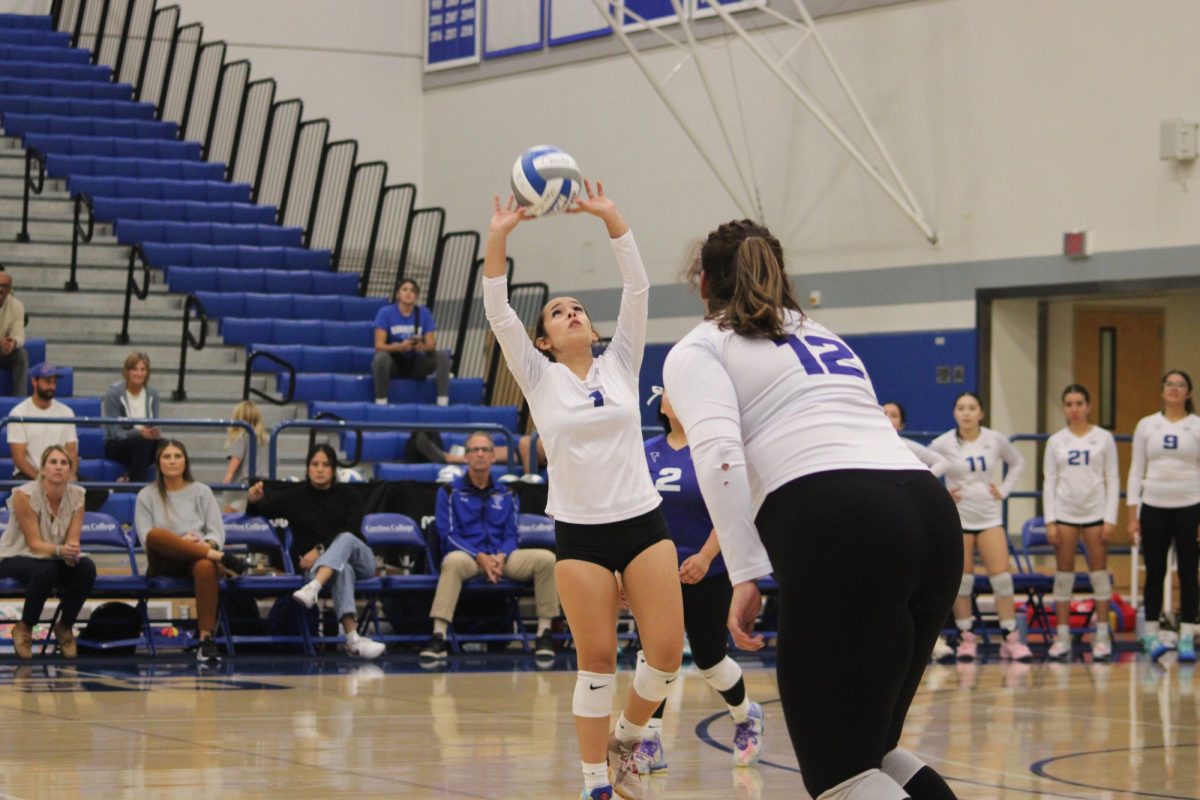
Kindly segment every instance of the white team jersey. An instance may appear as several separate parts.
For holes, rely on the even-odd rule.
[[[656,508],[662,502],[645,468],[638,384],[646,332],[649,283],[631,232],[611,242],[624,283],[616,333],[604,354],[594,359],[587,377],[581,381],[566,365],[552,362],[534,346],[524,325],[508,304],[506,277],[483,279],[485,311],[512,373],[525,396],[546,451],[549,479],[546,513],[556,519],[575,524],[600,524],[630,519]]]
[[[948,466],[944,474],[947,488],[960,494],[957,504],[963,530],[977,531],[1003,525],[1002,503],[991,495],[990,486],[995,483],[993,475],[1001,463],[1007,464],[1008,472],[1002,483],[996,484],[1002,496],[1007,497],[1023,473],[1025,461],[1004,435],[983,426],[974,441],[960,440],[956,429],[946,432],[932,442],[929,448],[947,459]]]
[[[1111,433],[1095,425],[1084,436],[1076,436],[1066,427],[1047,439],[1043,463],[1043,506],[1045,523],[1058,522],[1079,525],[1101,521],[1116,525],[1120,494],[1118,457],[1115,440]]]
[[[902,437],[902,439],[916,457],[924,464],[928,467],[933,475],[940,478],[945,472],[948,466],[946,459],[925,446],[914,440]]]
[[[1127,486],[1127,504],[1133,506],[1143,502],[1156,508],[1179,508],[1200,504],[1200,416],[1191,414],[1176,422],[1170,422],[1161,412],[1143,418],[1137,424],[1133,438],[1132,456]]]
[[[770,574],[771,567],[754,524],[754,516],[769,493],[791,481],[810,474],[842,469],[910,470],[924,468],[903,442],[879,407],[875,392],[861,360],[839,338],[818,323],[788,311],[787,336],[777,341],[744,337],[705,320],[671,349],[664,366],[664,384],[671,403],[686,431],[701,489],[717,530],[733,584]]]

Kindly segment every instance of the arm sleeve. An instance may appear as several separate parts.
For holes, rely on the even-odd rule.
[[[1104,522],[1115,525],[1118,519],[1120,494],[1119,463],[1118,453],[1114,438],[1108,436],[1104,446],[1105,468],[1105,493],[1106,500]]]
[[[453,489],[447,488],[438,491],[436,511],[436,517],[441,546],[442,557],[453,550],[461,550],[474,558],[479,552],[464,542],[453,509]]]
[[[545,356],[533,345],[525,328],[507,300],[507,277],[483,278],[483,291],[485,312],[490,325],[504,354],[506,362],[517,383],[526,394],[536,387],[549,364]]]
[[[507,558],[519,547],[518,526],[518,510],[515,496],[508,492],[508,504],[509,512],[506,519],[500,550]]]
[[[1132,452],[1126,491],[1126,505],[1131,506],[1139,506],[1141,499],[1142,483],[1146,466],[1146,425],[1140,420],[1135,429],[1132,442]]]
[[[135,531],[141,545],[145,547],[147,534],[154,526],[154,519],[153,502],[148,491],[143,490],[137,496],[134,523]]]
[[[1014,489],[1023,474],[1025,466],[1025,460],[1009,440],[1004,436],[997,433],[998,449],[1002,459],[1008,467],[1008,472],[999,488],[1002,496],[1007,498]]]
[[[1049,439],[1045,450],[1043,460],[1043,488],[1042,492],[1043,516],[1045,524],[1056,522],[1056,497],[1057,475],[1057,461],[1054,455],[1053,439]]]
[[[17,348],[24,347],[26,341],[25,324],[25,310],[22,302],[17,300],[10,295],[9,301],[14,303],[14,314],[10,336],[14,341]]]
[[[941,478],[948,467],[948,461],[930,448],[922,445],[916,441],[906,439],[910,449],[930,470],[934,477]]]
[[[610,352],[623,363],[635,377],[639,374],[645,346],[648,313],[649,281],[631,230],[618,238],[610,240],[622,279],[622,294],[616,330],[606,353]]]
[[[736,584],[769,575],[773,569],[754,523],[751,492],[745,460],[737,398],[731,379],[714,352],[702,343],[690,342],[675,346],[664,364],[664,384],[688,437],[699,485],[718,537],[731,582]],[[696,384],[702,375],[703,387]]]
[[[205,486],[198,501],[204,517],[204,530],[201,538],[216,545],[219,549],[223,549],[225,541],[225,531],[221,511],[214,494],[209,487]]]
[[[437,330],[436,321],[430,308],[422,305],[420,315],[422,328],[420,332],[421,335],[433,333]]]

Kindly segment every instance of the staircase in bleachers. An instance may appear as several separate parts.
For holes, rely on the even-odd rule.
[[[496,371],[475,289],[480,236],[473,232],[445,232],[443,210],[415,208],[416,187],[387,184],[386,164],[356,164],[357,144],[351,140],[328,141],[328,120],[304,120],[301,100],[276,100],[273,79],[251,79],[248,61],[225,62],[224,42],[204,42],[199,24],[179,26],[179,8],[150,2],[113,4],[99,0],[66,1],[57,6],[58,18],[0,15],[0,120],[5,136],[0,148],[0,236],[29,243],[0,245],[0,253],[31,316],[29,334],[48,337],[47,358],[74,367],[75,394],[96,397],[119,375],[120,362],[131,349],[148,352],[165,402],[179,365],[184,295],[214,324],[204,349],[187,353],[187,401],[164,404],[164,416],[224,418],[239,397],[248,354],[263,350],[286,362],[256,360],[250,387],[308,403],[365,401],[371,398],[372,319],[404,276],[419,280],[439,322],[441,346],[454,349],[456,373],[450,401],[464,406],[481,404]],[[220,432],[186,434],[203,479],[220,479]],[[400,381],[388,392],[393,404],[432,402],[432,382]],[[307,406],[262,404],[270,422],[306,413]],[[403,405],[388,422],[422,421],[422,406]],[[463,409],[446,421],[465,426],[479,415]],[[283,439],[293,460],[306,442],[295,436]],[[516,428],[516,410],[504,410],[505,427]],[[139,299],[135,276],[146,275],[145,299]],[[121,331],[128,331],[129,345],[109,344]]]

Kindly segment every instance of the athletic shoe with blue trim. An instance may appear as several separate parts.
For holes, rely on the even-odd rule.
[[[743,722],[736,725],[733,743],[733,761],[736,766],[748,767],[758,762],[761,757],[763,749],[762,737],[765,727],[763,710],[760,704],[751,701],[747,719]]]
[[[1177,659],[1179,663],[1196,663],[1197,659],[1194,639],[1188,636],[1182,636],[1179,641]]]
[[[1162,641],[1161,639],[1155,638],[1149,652],[1151,660],[1157,662],[1167,653],[1176,648],[1174,646]]]
[[[615,795],[611,784],[593,789],[590,793],[585,788],[581,793],[580,800],[613,800]]]
[[[618,795],[626,800],[646,800],[645,788],[642,783],[641,776],[650,774],[650,761],[642,750],[642,741],[631,744],[622,743],[614,734],[609,740],[608,755],[609,775],[613,789]]]
[[[666,770],[668,766],[663,747],[660,732],[655,731],[648,734],[642,741],[640,749],[649,761],[650,772],[661,772]]]

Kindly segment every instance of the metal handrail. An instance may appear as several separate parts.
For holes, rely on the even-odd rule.
[[[209,321],[201,301],[195,294],[189,293],[183,305],[183,316],[177,388],[172,392],[172,399],[176,401],[186,400],[185,382],[187,355],[189,348],[201,351],[205,348],[209,327]],[[193,311],[200,322],[200,334],[198,340],[192,333],[190,327]]]
[[[295,395],[297,370],[292,363],[275,354],[268,351],[256,351],[249,353],[244,371],[243,400],[249,400],[251,394],[264,400],[273,405],[286,405],[292,402]],[[289,375],[289,386],[286,396],[278,400],[264,392],[250,386],[253,363],[260,358],[275,362],[287,370]]]
[[[129,344],[129,327],[132,297],[136,295],[139,300],[144,300],[148,297],[150,285],[150,266],[139,243],[131,247],[129,256],[127,280],[125,290],[124,306],[121,331],[116,338],[116,344]],[[140,259],[143,266],[143,277],[142,286],[138,286],[135,276],[136,261]]]
[[[7,416],[0,419],[0,432],[10,424],[62,424],[66,422],[76,426],[99,427],[110,425],[142,425],[156,427],[169,427],[223,428],[236,427],[244,429],[248,438],[247,464],[256,464],[258,443],[254,429],[245,421],[228,419],[164,418],[96,417],[39,417]],[[78,484],[88,488],[129,490],[132,485],[128,482],[98,481],[85,481]],[[13,480],[0,479],[0,489],[7,489],[27,483],[29,479]],[[213,483],[208,486],[218,489],[246,489],[248,484]]]
[[[45,156],[35,148],[28,148],[26,152],[23,194],[22,228],[16,237],[17,242],[27,243],[31,240],[28,231],[29,217],[30,193],[39,195],[43,193],[45,187],[46,173],[46,163]],[[35,162],[38,166],[36,182],[34,181],[33,168]]]
[[[515,466],[514,458],[516,437],[514,433],[499,424],[491,423],[415,423],[339,421],[320,419],[294,419],[280,421],[272,429],[268,443],[269,451],[270,480],[276,478],[275,462],[279,434],[290,428],[305,428],[313,430],[344,431],[348,430],[398,432],[427,431],[469,433],[479,431],[491,434],[501,435],[505,438],[507,449],[507,469],[511,473]]]
[[[351,468],[357,466],[360,462],[361,458],[362,442],[363,435],[361,430],[355,430],[356,437],[354,448],[354,459],[341,465]],[[319,420],[324,419],[346,422],[345,418],[335,413],[327,411],[323,411],[310,418]],[[317,430],[310,430],[308,450],[311,452],[316,443]]]
[[[70,268],[69,278],[64,285],[64,289],[68,291],[77,291],[79,287],[76,278],[78,263],[78,247],[81,240],[85,244],[93,241],[95,230],[95,213],[93,201],[86,193],[81,192],[74,198],[74,212]],[[81,228],[81,219],[83,207],[87,209],[87,229]]]

